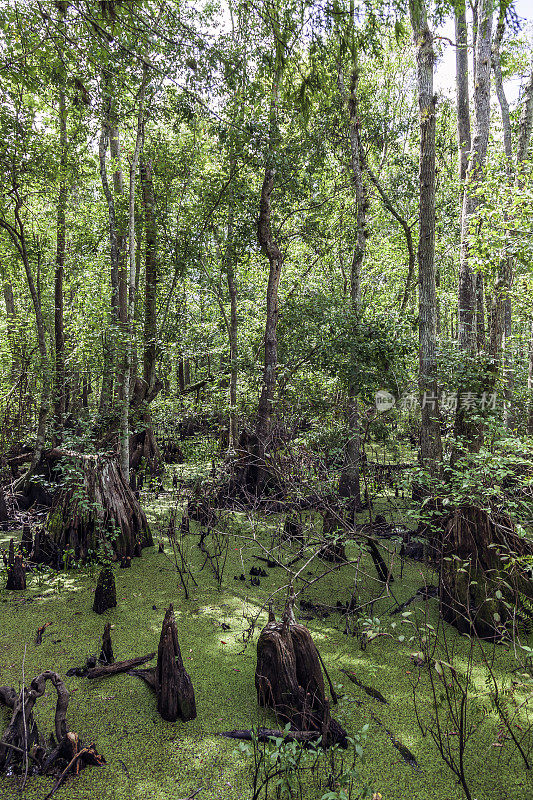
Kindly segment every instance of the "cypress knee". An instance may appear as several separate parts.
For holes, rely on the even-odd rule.
[[[196,718],[195,696],[191,679],[184,667],[179,645],[176,623],[172,603],[166,613],[163,623],[158,652],[158,656],[155,674],[155,682],[158,706],[158,710],[162,717],[168,721],[173,722],[179,718],[183,721],[188,721]]]
[[[100,663],[108,665],[113,664],[115,660],[114,657],[110,632],[111,628],[111,624],[109,622],[105,624],[102,640],[102,645],[99,659]]]
[[[93,610],[100,615],[110,608],[116,607],[117,603],[116,596],[116,590],[114,573],[110,566],[105,566],[101,571],[98,580],[94,599]]]
[[[14,558],[13,563],[9,566],[7,578],[6,589],[9,590],[26,590],[26,574],[22,559],[22,555],[17,554]]]
[[[24,524],[22,530],[21,544],[20,547],[21,551],[25,556],[29,556],[33,548],[33,538],[30,525]]]

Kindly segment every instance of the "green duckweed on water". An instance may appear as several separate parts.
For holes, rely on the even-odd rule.
[[[261,555],[260,542],[266,543],[276,517],[268,517],[255,531],[258,543],[245,536],[249,519],[235,518],[222,588],[218,589],[213,574],[197,547],[194,524],[187,544],[188,556],[199,587],[189,584],[190,599],[185,599],[167,545],[165,555],[150,547],[132,562],[132,569],[116,570],[117,607],[99,616],[91,611],[97,571],[77,570],[44,579],[32,575],[25,593],[1,592],[0,684],[20,687],[23,667],[27,683],[44,668],[64,674],[98,651],[104,624],[111,621],[115,657],[121,660],[156,650],[165,608],[174,603],[183,659],[195,687],[198,716],[193,722],[172,724],[160,719],[152,691],[142,681],[124,674],[93,681],[77,677],[65,678],[71,695],[67,722],[86,743],[94,741],[108,763],[103,767],[87,767],[78,778],[69,778],[54,796],[59,800],[179,800],[201,786],[201,800],[247,800],[251,797],[249,763],[233,742],[219,737],[219,732],[256,725],[277,726],[273,716],[258,709],[254,685],[255,643],[267,616],[263,608],[252,640],[243,647],[251,620],[274,590],[284,583],[281,569],[272,568],[256,587],[234,578],[259,563],[252,555]],[[361,773],[383,800],[460,800],[464,793],[440,758],[430,735],[422,736],[416,720],[413,692],[422,720],[431,714],[428,668],[413,663],[410,620],[428,613],[428,622],[437,625],[437,600],[411,605],[411,616],[388,616],[387,610],[410,597],[431,575],[414,562],[406,564],[402,580],[393,583],[394,598],[389,595],[373,605],[372,616],[380,618],[380,635],[361,650],[360,637],[343,634],[344,620],[339,613],[306,621],[341,698],[333,713],[351,733],[357,733],[366,722],[370,726]],[[499,800],[533,797],[533,779],[502,732],[489,700],[486,671],[477,656],[472,675],[472,712],[480,722],[467,746],[467,775],[476,800]],[[338,569],[306,590],[305,599],[326,605],[351,598],[355,566]],[[1,777],[0,800],[42,800],[51,787],[52,779],[30,777],[22,793],[19,778]],[[494,674],[508,684],[517,665],[511,648],[503,644],[494,651]],[[51,688],[35,708],[40,732],[51,732],[55,695]],[[456,649],[455,667],[467,669],[468,641],[447,628],[447,643]],[[167,507],[162,502],[150,509],[155,535],[164,529]],[[354,671],[360,682],[380,692],[387,701],[386,706],[348,679],[343,670]],[[364,557],[359,574],[368,573],[360,592],[360,602],[370,597],[372,566]],[[37,628],[50,621],[41,645],[34,645]],[[284,591],[276,593],[273,605],[279,614],[285,599]],[[304,577],[309,580],[323,567],[314,561]],[[418,768],[402,755],[402,745],[416,757]],[[310,800],[318,799],[311,782],[304,796]],[[7,725],[10,711],[1,708],[2,724]],[[521,698],[519,684],[515,689],[517,703]]]

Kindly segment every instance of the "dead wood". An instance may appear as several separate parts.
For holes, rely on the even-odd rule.
[[[152,660],[155,656],[155,652],[147,655],[126,660],[107,665],[91,668],[87,673],[87,678],[92,679],[113,675],[130,671],[133,668]]]
[[[194,690],[191,679],[184,667],[179,645],[176,623],[172,603],[166,612],[162,628],[158,650],[158,657],[156,667],[151,670],[132,670],[128,673],[144,680],[156,693],[158,710],[162,717],[168,721],[174,722],[179,718],[185,722],[193,719],[197,716]]]
[[[261,633],[257,645],[257,663],[255,675],[255,683],[259,705],[271,707],[281,719],[289,721],[297,731],[316,731],[326,744],[337,742],[346,744],[346,732],[337,721],[331,718],[329,701],[326,697],[323,677],[318,652],[308,629],[295,621],[293,610],[294,595],[289,598],[282,622],[269,621]]]
[[[0,702],[12,709],[11,720],[0,740],[0,770],[18,768],[22,769],[29,759],[33,761],[34,769],[41,774],[47,774],[57,768],[61,770],[58,780],[47,797],[51,797],[67,776],[75,767],[75,774],[79,773],[79,768],[88,764],[103,764],[106,760],[97,753],[94,743],[85,749],[80,742],[77,734],[68,731],[66,716],[70,695],[61,677],[56,672],[44,671],[31,682],[29,689],[24,686],[19,694],[11,687],[0,687]],[[55,739],[58,743],[48,754],[43,746],[33,716],[33,711],[36,701],[44,695],[47,682],[51,682],[57,692],[54,726]]]
[[[354,673],[344,669],[340,670],[354,683],[360,688],[369,696],[375,699],[384,704],[388,705],[388,702],[379,691],[371,687],[366,685],[360,681]]]
[[[267,742],[272,738],[280,738],[286,741],[290,741],[309,742],[316,741],[320,735],[318,731],[292,731],[286,732],[285,730],[275,729],[259,728],[256,733],[258,741],[263,742]],[[241,730],[237,729],[236,730],[223,732],[218,735],[227,738],[248,741],[252,741],[254,733],[250,730],[246,729]]]
[[[53,622],[48,622],[43,625],[39,627],[36,633],[35,642],[36,646],[41,644],[42,642],[43,634],[47,627],[49,627],[52,623]]]
[[[107,622],[105,625],[102,637],[102,644],[99,659],[100,663],[104,665],[111,665],[115,662],[113,651],[111,637],[111,623]]]
[[[196,716],[195,696],[191,679],[185,669],[179,646],[176,622],[172,603],[166,612],[163,624],[158,651],[158,658],[155,670],[156,689],[158,704],[158,710],[162,717],[169,721],[176,721],[178,717],[185,721],[193,720]]]
[[[105,565],[101,571],[98,580],[94,598],[93,609],[96,613],[101,614],[107,610],[117,606],[116,593],[116,587],[114,573],[110,565]]]
[[[26,589],[26,571],[23,562],[22,554],[18,554],[13,558],[13,563],[9,566],[6,585],[6,590],[11,590],[20,591]]]

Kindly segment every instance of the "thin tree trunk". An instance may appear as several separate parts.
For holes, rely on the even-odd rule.
[[[524,90],[522,101],[522,108],[519,123],[517,154],[517,166],[522,165],[526,158],[529,150],[533,121],[533,61],[532,59],[529,78]]]
[[[466,358],[476,355],[476,346],[484,335],[482,291],[482,276],[473,274],[470,258],[470,243],[473,220],[482,200],[480,194],[486,158],[490,123],[490,91],[492,4],[491,0],[479,0],[477,7],[475,54],[474,111],[474,134],[465,183],[461,223],[461,245],[458,302],[458,335],[460,348]],[[469,408],[458,402],[454,430],[456,441],[451,457],[451,466],[455,465],[462,454],[464,446],[469,451],[478,452],[484,440],[484,421],[478,419],[478,408]],[[481,389],[477,379],[471,390],[477,397],[493,393],[498,367],[494,363],[486,372]],[[469,386],[463,383],[461,388],[463,393]]]
[[[226,278],[230,303],[229,337],[230,359],[229,406],[228,442],[227,453],[228,457],[232,457],[235,453],[235,447],[238,438],[237,409],[238,367],[237,361],[238,351],[238,331],[237,294],[234,271],[235,259],[234,232],[234,192],[232,187],[230,191],[227,226],[226,263]],[[233,164],[230,171],[234,170]]]
[[[55,348],[55,376],[54,399],[55,433],[55,445],[61,443],[65,411],[65,355],[63,283],[66,248],[66,209],[68,194],[68,187],[66,174],[67,164],[67,117],[65,91],[62,87],[59,92],[60,155],[60,177],[57,210],[56,256],[54,282],[54,326]]]
[[[129,475],[130,454],[129,441],[130,436],[129,421],[130,395],[130,382],[133,347],[133,323],[135,311],[135,282],[136,270],[135,247],[135,179],[140,155],[144,138],[144,105],[146,86],[148,74],[146,65],[143,65],[143,75],[139,95],[139,103],[135,147],[130,166],[129,181],[128,236],[128,253],[129,267],[127,285],[127,308],[125,324],[126,341],[121,412],[120,459],[123,472],[128,481]]]
[[[404,292],[401,296],[400,307],[400,317],[404,314],[409,300],[409,296],[414,282],[416,261],[416,255],[411,228],[408,222],[398,211],[393,204],[389,196],[385,191],[377,177],[365,159],[365,169],[371,181],[377,190],[382,200],[384,206],[400,225],[404,234],[408,256],[408,268]]]
[[[478,353],[482,353],[485,349],[485,313],[484,290],[484,284],[483,275],[478,272],[474,276],[476,299],[476,344]]]
[[[144,325],[143,378],[147,393],[151,393],[154,389],[156,378],[157,338],[157,323],[156,308],[158,277],[157,254],[157,241],[156,208],[151,166],[150,162],[144,160],[141,155],[140,164],[140,171],[144,209],[145,247],[145,286],[144,309]]]
[[[500,48],[505,28],[504,14],[500,13],[492,48],[492,53],[491,57],[497,98],[500,106],[503,132],[504,148],[507,164],[507,173],[510,179],[513,174],[513,156],[511,126],[509,108],[503,85],[503,79],[500,60]]]
[[[456,12],[455,19],[456,41],[456,86],[457,120],[459,164],[459,172],[460,180],[464,181],[467,172],[468,158],[471,146],[470,120],[468,74],[468,32],[465,9]]]
[[[113,177],[113,187],[115,207],[115,217],[117,244],[116,263],[116,314],[120,335],[119,340],[120,344],[115,366],[116,378],[117,399],[121,402],[124,397],[124,382],[126,370],[128,327],[128,274],[126,246],[128,241],[129,223],[129,217],[126,205],[126,197],[123,172],[116,97],[110,96],[108,123],[110,155],[114,166]]]
[[[527,433],[533,436],[533,318],[532,318],[530,331],[529,350],[528,380],[527,384],[529,401],[528,406]]]
[[[269,274],[266,303],[266,319],[264,341],[264,364],[261,395],[259,399],[255,431],[261,451],[263,452],[269,429],[276,381],[277,361],[277,326],[279,313],[278,300],[278,292],[283,260],[281,250],[273,235],[271,227],[271,195],[273,190],[276,172],[273,161],[278,139],[277,126],[277,116],[279,85],[281,74],[281,68],[277,68],[274,75],[271,94],[269,147],[261,193],[257,235],[262,252],[267,256],[269,263]]]
[[[496,316],[497,326],[491,338],[498,334],[502,337],[501,350],[503,357],[503,376],[505,400],[504,405],[504,423],[507,428],[511,428],[513,423],[512,414],[514,387],[514,379],[509,349],[509,341],[512,331],[512,304],[511,293],[513,278],[513,260],[508,254],[504,254],[500,263],[499,276],[500,287],[496,295],[498,303],[502,305],[502,309],[494,309]],[[500,107],[506,160],[506,171],[510,188],[514,180],[514,170],[511,125],[509,107],[503,85],[503,80],[500,61],[500,48],[505,28],[504,14],[500,12],[492,49],[492,67],[494,76],[496,92]],[[508,242],[509,234],[505,237]],[[500,352],[499,345],[496,351]]]
[[[105,416],[110,412],[113,400],[113,393],[115,369],[116,345],[115,327],[118,322],[118,279],[119,241],[117,233],[117,227],[114,196],[109,185],[106,162],[106,156],[110,141],[110,122],[112,99],[110,91],[110,76],[105,70],[102,75],[102,124],[99,145],[99,165],[102,186],[108,209],[108,215],[110,251],[111,309],[108,327],[103,336],[103,370],[99,409],[100,416]]]
[[[27,482],[33,473],[41,457],[46,438],[50,411],[51,389],[50,371],[47,352],[46,333],[38,284],[34,279],[27,248],[24,225],[20,213],[23,202],[18,193],[18,188],[14,186],[15,203],[14,212],[14,226],[3,219],[0,219],[0,225],[10,237],[18,252],[23,264],[35,314],[38,346],[39,353],[42,385],[39,405],[36,437],[31,461],[27,471],[15,484],[15,489],[19,488]]]
[[[439,476],[442,466],[442,453],[436,372],[436,296],[435,249],[435,97],[433,91],[433,72],[435,57],[433,46],[433,37],[427,22],[427,12],[424,5],[411,2],[411,21],[416,49],[418,94],[420,119],[419,200],[419,232],[418,255],[419,283],[419,386],[421,401],[420,463],[432,476]]]
[[[527,158],[530,145],[531,135],[533,124],[533,62],[532,60],[530,75],[523,94],[522,101],[522,108],[519,123],[516,165],[516,184],[518,189],[521,189],[523,185],[522,170],[523,163]],[[533,322],[532,320],[529,347],[528,393],[528,406],[527,431],[529,435],[533,435]]]
[[[475,55],[476,67],[474,89],[474,133],[472,147],[466,175],[461,224],[461,242],[459,288],[459,342],[464,353],[473,353],[475,349],[475,323],[476,296],[473,273],[470,262],[470,241],[472,220],[480,204],[479,187],[482,182],[488,143],[490,119],[490,85],[492,10],[493,6],[491,0],[479,0]]]
[[[20,350],[17,339],[16,323],[17,319],[16,309],[13,291],[12,283],[8,280],[4,278],[3,283],[3,293],[6,311],[7,329],[7,336],[11,349],[11,380],[13,385],[17,379],[20,368]]]
[[[356,238],[352,261],[350,279],[350,304],[353,312],[358,315],[361,309],[361,271],[365,256],[367,235],[366,218],[367,200],[363,175],[363,167],[358,128],[358,100],[357,93],[359,76],[357,65],[353,68],[350,78],[350,86],[348,95],[345,89],[341,64],[339,62],[337,73],[339,91],[342,101],[346,104],[348,112],[348,130],[351,176],[355,197],[355,210]],[[356,386],[351,385],[348,390],[346,410],[346,418],[348,430],[348,437],[345,448],[344,463],[339,482],[339,496],[353,499],[356,510],[360,507],[360,453],[361,447],[360,424],[360,413]]]

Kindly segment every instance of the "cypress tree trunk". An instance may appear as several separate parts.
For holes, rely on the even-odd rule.
[[[68,548],[74,550],[75,558],[84,560],[97,551],[101,544],[107,541],[119,556],[132,556],[140,552],[140,548],[153,545],[153,540],[145,514],[114,458],[103,456],[86,455],[64,450],[55,449],[43,454],[50,466],[57,466],[62,458],[77,467],[78,477],[67,484],[55,501],[46,521],[46,529],[61,553]]]
[[[99,408],[100,415],[104,416],[110,413],[113,400],[113,392],[115,373],[116,347],[116,337],[114,329],[119,321],[119,263],[123,246],[123,238],[118,232],[114,193],[109,184],[106,161],[107,151],[110,147],[112,159],[117,157],[117,137],[113,122],[115,116],[110,73],[106,70],[102,71],[102,114],[103,118],[99,146],[99,165],[102,186],[108,209],[108,216],[110,251],[111,309],[108,328],[103,335],[103,349],[104,363]],[[116,170],[114,174],[114,189],[120,189],[120,173]]]
[[[125,337],[124,350],[124,370],[122,378],[121,416],[120,433],[120,450],[121,466],[127,480],[129,478],[130,458],[130,428],[129,423],[130,401],[130,382],[132,369],[134,342],[133,322],[135,314],[135,282],[136,270],[135,247],[135,181],[138,163],[144,139],[144,103],[148,72],[146,65],[143,65],[143,73],[139,96],[139,102],[135,146],[129,172],[128,211],[128,264],[126,290],[126,304],[124,324]]]

